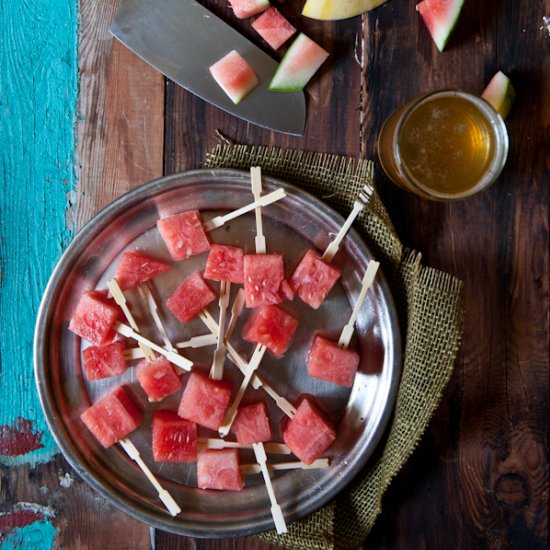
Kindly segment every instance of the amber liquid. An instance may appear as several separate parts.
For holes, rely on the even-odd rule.
[[[398,140],[398,145],[402,169],[409,179],[421,189],[427,192],[434,191],[438,194],[452,195],[462,193],[476,186],[488,168],[495,152],[495,134],[490,122],[475,104],[461,97],[448,96],[435,98],[417,106],[403,122]]]

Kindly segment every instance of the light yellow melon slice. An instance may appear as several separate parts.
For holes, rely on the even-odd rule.
[[[339,20],[353,17],[377,7],[387,0],[307,0],[301,15],[311,18],[321,20]]]

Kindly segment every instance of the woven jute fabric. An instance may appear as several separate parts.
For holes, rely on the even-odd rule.
[[[246,170],[251,166],[262,166],[262,173],[285,180],[319,197],[345,216],[349,213],[360,190],[367,184],[374,188],[373,197],[354,223],[381,266],[392,290],[398,312],[404,342],[401,379],[397,395],[394,414],[381,444],[358,477],[328,505],[308,517],[289,525],[289,534],[280,536],[273,531],[259,535],[261,539],[290,549],[303,550],[353,549],[360,547],[381,511],[382,498],[391,481],[414,450],[438,405],[443,391],[451,375],[463,329],[463,300],[462,283],[450,275],[422,265],[420,253],[404,248],[374,187],[372,162],[337,156],[291,150],[234,144],[224,139],[206,157],[206,168],[230,168]]]

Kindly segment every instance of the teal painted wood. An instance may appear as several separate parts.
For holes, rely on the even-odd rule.
[[[77,33],[78,27],[77,0],[29,0],[25,2],[0,0],[0,176],[1,180],[0,221],[0,462],[6,464],[35,463],[49,460],[57,451],[42,414],[34,383],[32,353],[34,324],[42,293],[56,261],[71,238],[73,231],[66,222],[75,191],[75,173],[74,158],[77,85]]]

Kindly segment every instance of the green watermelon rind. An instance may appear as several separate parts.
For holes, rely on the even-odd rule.
[[[511,110],[512,104],[515,98],[515,90],[510,80],[502,71],[498,71],[493,77],[485,89],[481,96],[486,101],[505,119]]]
[[[429,5],[430,0],[424,0],[415,7],[422,17],[439,51],[443,52],[456,26],[464,4],[464,0],[455,0],[454,5],[446,21],[439,23],[436,29],[430,28],[424,16],[422,6],[426,6]]]
[[[293,92],[302,91],[319,67],[308,77],[291,83],[284,75],[288,64],[292,59],[296,51],[299,51],[303,41],[311,39],[301,32],[295,39],[283,57],[269,85],[269,90],[276,92]]]

